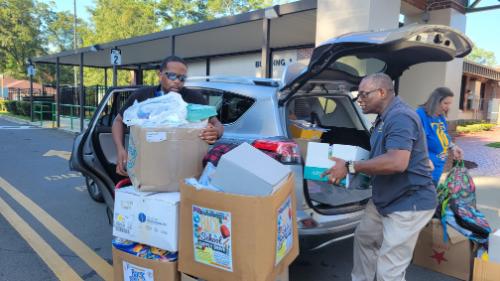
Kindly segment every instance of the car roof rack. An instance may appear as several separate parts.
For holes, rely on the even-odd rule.
[[[255,85],[273,87],[281,87],[280,81],[269,78],[246,77],[242,76],[226,76],[218,75],[216,76],[200,76],[188,77],[187,82],[195,82],[206,81],[217,82],[234,83],[251,85]]]

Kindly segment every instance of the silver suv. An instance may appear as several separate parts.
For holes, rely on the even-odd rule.
[[[416,25],[388,31],[350,34],[332,39],[315,48],[309,66],[291,65],[284,73],[282,81],[237,77],[206,77],[188,80],[186,87],[195,89],[205,96],[210,104],[216,106],[219,118],[225,127],[225,133],[219,143],[237,143],[268,139],[295,141],[302,157],[282,157],[282,162],[290,166],[295,173],[300,242],[301,249],[315,249],[352,236],[355,228],[363,214],[364,206],[371,196],[371,186],[360,178],[354,178],[348,188],[303,179],[303,158],[308,140],[293,139],[290,127],[298,119],[325,130],[318,141],[331,144],[345,144],[370,149],[369,134],[370,125],[356,103],[357,86],[362,78],[370,73],[385,72],[397,82],[402,73],[412,65],[432,61],[448,61],[468,54],[472,47],[470,40],[460,33],[444,26]],[[104,97],[86,131],[75,138],[70,164],[71,168],[81,172],[86,178],[90,196],[97,201],[105,201],[110,213],[113,208],[114,186],[120,179],[115,173],[116,153],[111,134],[112,121],[128,96],[137,88],[112,88]]]

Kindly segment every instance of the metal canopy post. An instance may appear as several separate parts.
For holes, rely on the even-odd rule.
[[[176,43],[175,45],[176,36],[172,36],[171,45],[171,54],[174,55],[175,55],[175,47]]]
[[[60,118],[61,100],[60,81],[60,59],[58,56],[56,59],[56,113],[57,127],[60,128]]]
[[[263,38],[262,42],[261,63],[261,77],[264,78],[269,78],[270,76],[270,65],[269,61],[270,55],[270,28],[271,20],[268,18],[264,18],[263,21]]]
[[[117,86],[117,66],[115,65],[113,65],[113,80],[112,84],[114,88],[115,87]]]
[[[104,86],[106,92],[107,89],[107,68],[104,68]]]
[[[136,70],[134,70],[135,74],[134,75],[135,81],[135,85],[143,85],[143,71],[141,65],[138,65]]]
[[[272,62],[270,46],[271,19],[279,18],[280,12],[279,6],[276,5],[265,9],[264,13],[263,24],[263,34],[262,32],[263,38],[262,42],[261,63],[261,78],[271,78],[271,68]]]
[[[80,78],[80,88],[79,86],[80,92],[80,132],[83,132],[84,125],[85,111],[84,106],[85,108],[85,96],[83,76],[83,75],[84,54],[85,53],[80,53],[80,64],[79,68],[80,72],[79,74]]]
[[[33,75],[32,70],[29,70],[30,89],[30,118],[32,123],[34,121],[34,117],[33,112],[34,111],[33,104],[34,106],[33,97]],[[30,58],[29,63],[29,69],[32,69],[33,67],[31,60]]]

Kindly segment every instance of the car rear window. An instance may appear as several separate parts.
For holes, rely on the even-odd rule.
[[[237,94],[231,92],[213,89],[199,88],[191,88],[199,91],[205,98],[207,100],[209,105],[215,106],[218,114],[218,118],[222,124],[230,124],[235,122],[254,104],[255,100],[249,97],[244,96]]]

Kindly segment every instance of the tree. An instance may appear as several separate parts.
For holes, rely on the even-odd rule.
[[[44,45],[44,41],[40,28],[43,24],[42,13],[47,8],[46,4],[42,4],[29,0],[3,0],[0,4],[0,55],[3,59],[0,63],[0,72],[10,75],[17,78],[26,78],[26,69],[29,57],[34,57],[45,54]]]
[[[468,59],[473,61],[477,63],[489,66],[495,66],[496,64],[496,58],[494,52],[490,51],[474,46],[473,50],[472,51],[467,57]]]
[[[272,0],[209,0],[161,0],[158,5],[158,15],[162,21],[160,24],[165,28],[174,28],[209,20],[225,16],[229,16],[262,8],[272,5]]]

